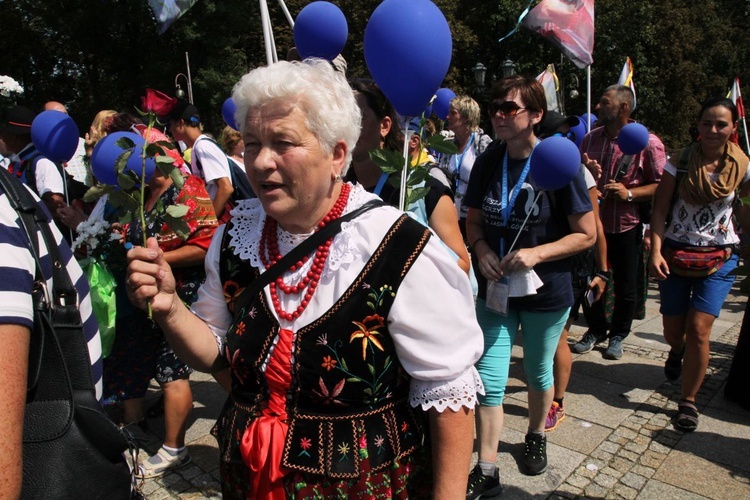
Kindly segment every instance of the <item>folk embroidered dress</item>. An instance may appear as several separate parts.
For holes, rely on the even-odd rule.
[[[207,255],[207,279],[192,310],[209,324],[230,364],[234,387],[214,430],[220,446],[224,498],[416,498],[430,496],[431,471],[425,409],[473,408],[481,383],[472,365],[482,353],[482,336],[472,312],[472,298],[468,279],[438,241],[421,226],[390,207],[376,208],[343,225],[342,231],[335,237],[316,291],[304,313],[292,321],[279,318],[267,289],[240,308],[236,302],[244,287],[264,269],[259,254],[265,216],[258,200],[247,200],[234,209],[232,222],[217,232]],[[279,248],[282,256],[310,235],[289,234],[278,228]],[[352,188],[344,213],[355,209],[374,197],[358,186]],[[297,283],[308,271],[308,265],[282,275],[287,283]],[[280,293],[283,309],[289,311],[299,306],[299,300]]]

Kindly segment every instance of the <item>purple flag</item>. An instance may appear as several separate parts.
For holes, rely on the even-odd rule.
[[[198,0],[147,0],[151,8],[158,24],[158,34],[162,34]]]

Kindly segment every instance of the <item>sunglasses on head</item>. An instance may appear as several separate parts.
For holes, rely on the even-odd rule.
[[[501,103],[494,101],[490,105],[489,109],[490,117],[495,116],[499,111],[502,118],[507,117],[513,117],[517,115],[520,111],[527,109],[519,106],[513,101],[505,101]]]

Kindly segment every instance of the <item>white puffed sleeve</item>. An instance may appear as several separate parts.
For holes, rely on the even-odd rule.
[[[462,407],[474,408],[477,400],[475,395],[484,391],[480,378],[474,366],[483,351],[483,334],[477,322],[470,282],[468,278],[442,246],[436,237],[432,237],[407,274],[399,288],[389,315],[389,330],[394,340],[399,359],[403,367],[412,377],[410,396],[412,406],[421,405],[423,409],[436,408],[439,412],[449,408],[455,411]]]
[[[224,297],[224,293],[219,273],[219,260],[222,240],[226,226],[222,224],[215,232],[205,258],[206,279],[199,289],[197,298],[191,307],[191,311],[203,320],[216,338],[220,349],[223,344],[226,333],[232,321],[232,317],[228,310]]]

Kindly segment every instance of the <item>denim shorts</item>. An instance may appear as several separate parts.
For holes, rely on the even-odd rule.
[[[735,275],[729,274],[737,267],[739,257],[734,253],[717,272],[705,278],[697,278],[683,277],[671,272],[666,280],[659,281],[660,298],[661,302],[660,313],[665,316],[684,316],[689,308],[718,317],[722,306],[735,280]]]

